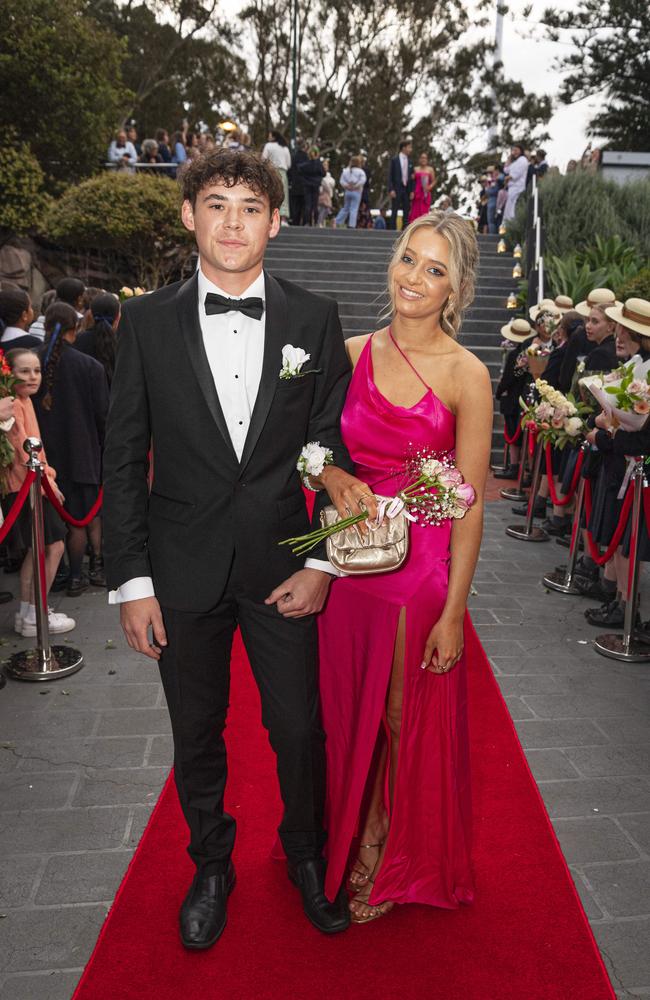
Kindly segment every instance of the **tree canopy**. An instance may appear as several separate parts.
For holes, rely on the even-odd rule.
[[[558,67],[566,72],[559,95],[564,103],[573,103],[586,97],[600,95],[606,104],[589,123],[589,134],[606,142],[612,149],[634,151],[650,151],[650,6],[647,0],[577,0],[571,11],[562,11],[552,8],[546,10],[541,19],[549,38],[556,41],[570,36],[571,48],[558,62]]]
[[[20,142],[28,143],[37,157],[51,189],[95,171],[106,152],[107,140],[124,113],[129,97],[121,79],[121,67],[124,56],[124,46],[113,33],[104,29],[86,13],[85,4],[79,0],[59,0],[54,4],[47,0],[3,0],[3,30],[0,34],[0,126],[6,135],[12,129]]]

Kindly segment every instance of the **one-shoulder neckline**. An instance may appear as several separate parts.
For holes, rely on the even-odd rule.
[[[430,395],[455,421],[455,414],[440,398],[433,390],[430,386],[420,399],[410,407],[403,406],[399,404],[395,404],[385,396],[377,386],[374,376],[374,366],[372,356],[372,346],[373,334],[368,339],[367,343],[362,354],[367,352],[368,379],[378,396],[390,407],[394,409],[409,413],[420,407]]]

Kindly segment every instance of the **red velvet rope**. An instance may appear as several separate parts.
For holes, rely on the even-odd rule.
[[[598,547],[587,528],[586,533],[590,556],[597,565],[603,565],[611,559],[620,543],[626,527],[633,500],[634,483],[630,481],[623,503],[617,527],[608,548],[603,555],[599,554]],[[585,507],[587,522],[591,516],[592,504],[591,483],[588,478],[585,482]],[[646,500],[644,495],[644,510]]]
[[[47,476],[43,476],[42,480],[44,492],[45,492],[52,505],[65,522],[76,527],[85,527],[91,523],[97,515],[102,506],[103,500],[103,487],[100,487],[99,493],[95,503],[84,519],[75,519],[66,511],[59,501]]]
[[[537,429],[534,425],[529,427],[528,432],[528,449],[531,459],[534,454],[537,441]]]
[[[642,498],[646,529],[646,531],[650,537],[650,488],[644,488],[642,492]]]
[[[512,445],[516,444],[519,440],[522,434],[522,428],[520,423],[518,423],[515,433],[512,437],[509,437],[505,425],[503,431],[504,439],[507,445]]]
[[[553,477],[551,447],[550,442],[545,445],[546,471],[549,487],[549,494],[553,505],[562,507],[568,505],[571,501],[576,491],[584,458],[584,452],[580,450],[568,493],[564,498],[560,498],[556,493]]]
[[[30,487],[35,478],[35,473],[29,470],[23,483],[9,512],[5,518],[4,522],[0,530],[0,544],[5,540],[16,520],[27,498]]]

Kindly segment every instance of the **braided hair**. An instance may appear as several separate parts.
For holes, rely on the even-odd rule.
[[[117,339],[113,324],[120,312],[120,304],[118,299],[110,293],[103,293],[94,299],[91,306],[93,321],[93,325],[90,329],[95,333],[95,356],[105,369],[109,384],[112,380],[115,364],[115,356]]]
[[[56,301],[46,309],[44,320],[45,332],[45,352],[43,356],[43,384],[45,388],[45,393],[42,400],[42,405],[45,410],[50,410],[53,402],[53,390],[56,379],[56,373],[61,357],[65,342],[64,337],[67,332],[77,330],[78,318],[76,310],[70,305],[61,301]]]

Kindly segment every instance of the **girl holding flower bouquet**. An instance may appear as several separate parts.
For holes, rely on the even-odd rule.
[[[447,464],[439,478],[450,482],[461,508],[442,520],[420,516],[410,527],[410,550],[402,567],[384,574],[349,576],[333,581],[327,606],[319,620],[321,693],[328,760],[327,826],[329,851],[326,893],[333,900],[347,871],[353,921],[364,924],[388,913],[395,904],[415,902],[452,909],[474,900],[470,855],[470,789],[466,681],[467,663],[484,655],[465,609],[481,541],[483,501],[492,434],[492,396],[489,375],[483,364],[455,341],[464,310],[472,302],[478,254],[473,228],[457,215],[434,212],[411,223],[398,239],[387,276],[394,320],[390,326],[346,342],[354,371],[341,421],[343,436],[370,505],[380,496],[393,497],[413,480],[413,468],[430,468],[426,457],[445,456]],[[359,838],[351,870],[347,861],[357,833]]]
[[[6,361],[15,380],[14,390],[16,395],[13,412],[14,422],[6,436],[13,449],[12,465],[5,470],[7,491],[2,500],[2,507],[5,517],[10,510],[27,475],[26,464],[27,457],[22,446],[27,437],[42,438],[31,399],[41,386],[41,364],[39,356],[34,351],[17,348],[8,352]],[[34,602],[33,563],[31,548],[31,518],[29,503],[25,503],[12,530],[14,539],[26,553],[20,572],[20,608],[15,617],[14,630],[24,636],[36,636],[36,614]],[[54,578],[64,551],[65,526],[45,496],[43,502],[46,577],[48,592]],[[75,620],[63,614],[56,613],[49,609],[49,628],[52,633],[64,633],[75,628]],[[49,479],[62,502],[63,498],[56,484],[56,472],[48,464],[43,450],[39,457],[45,465],[44,473]]]

